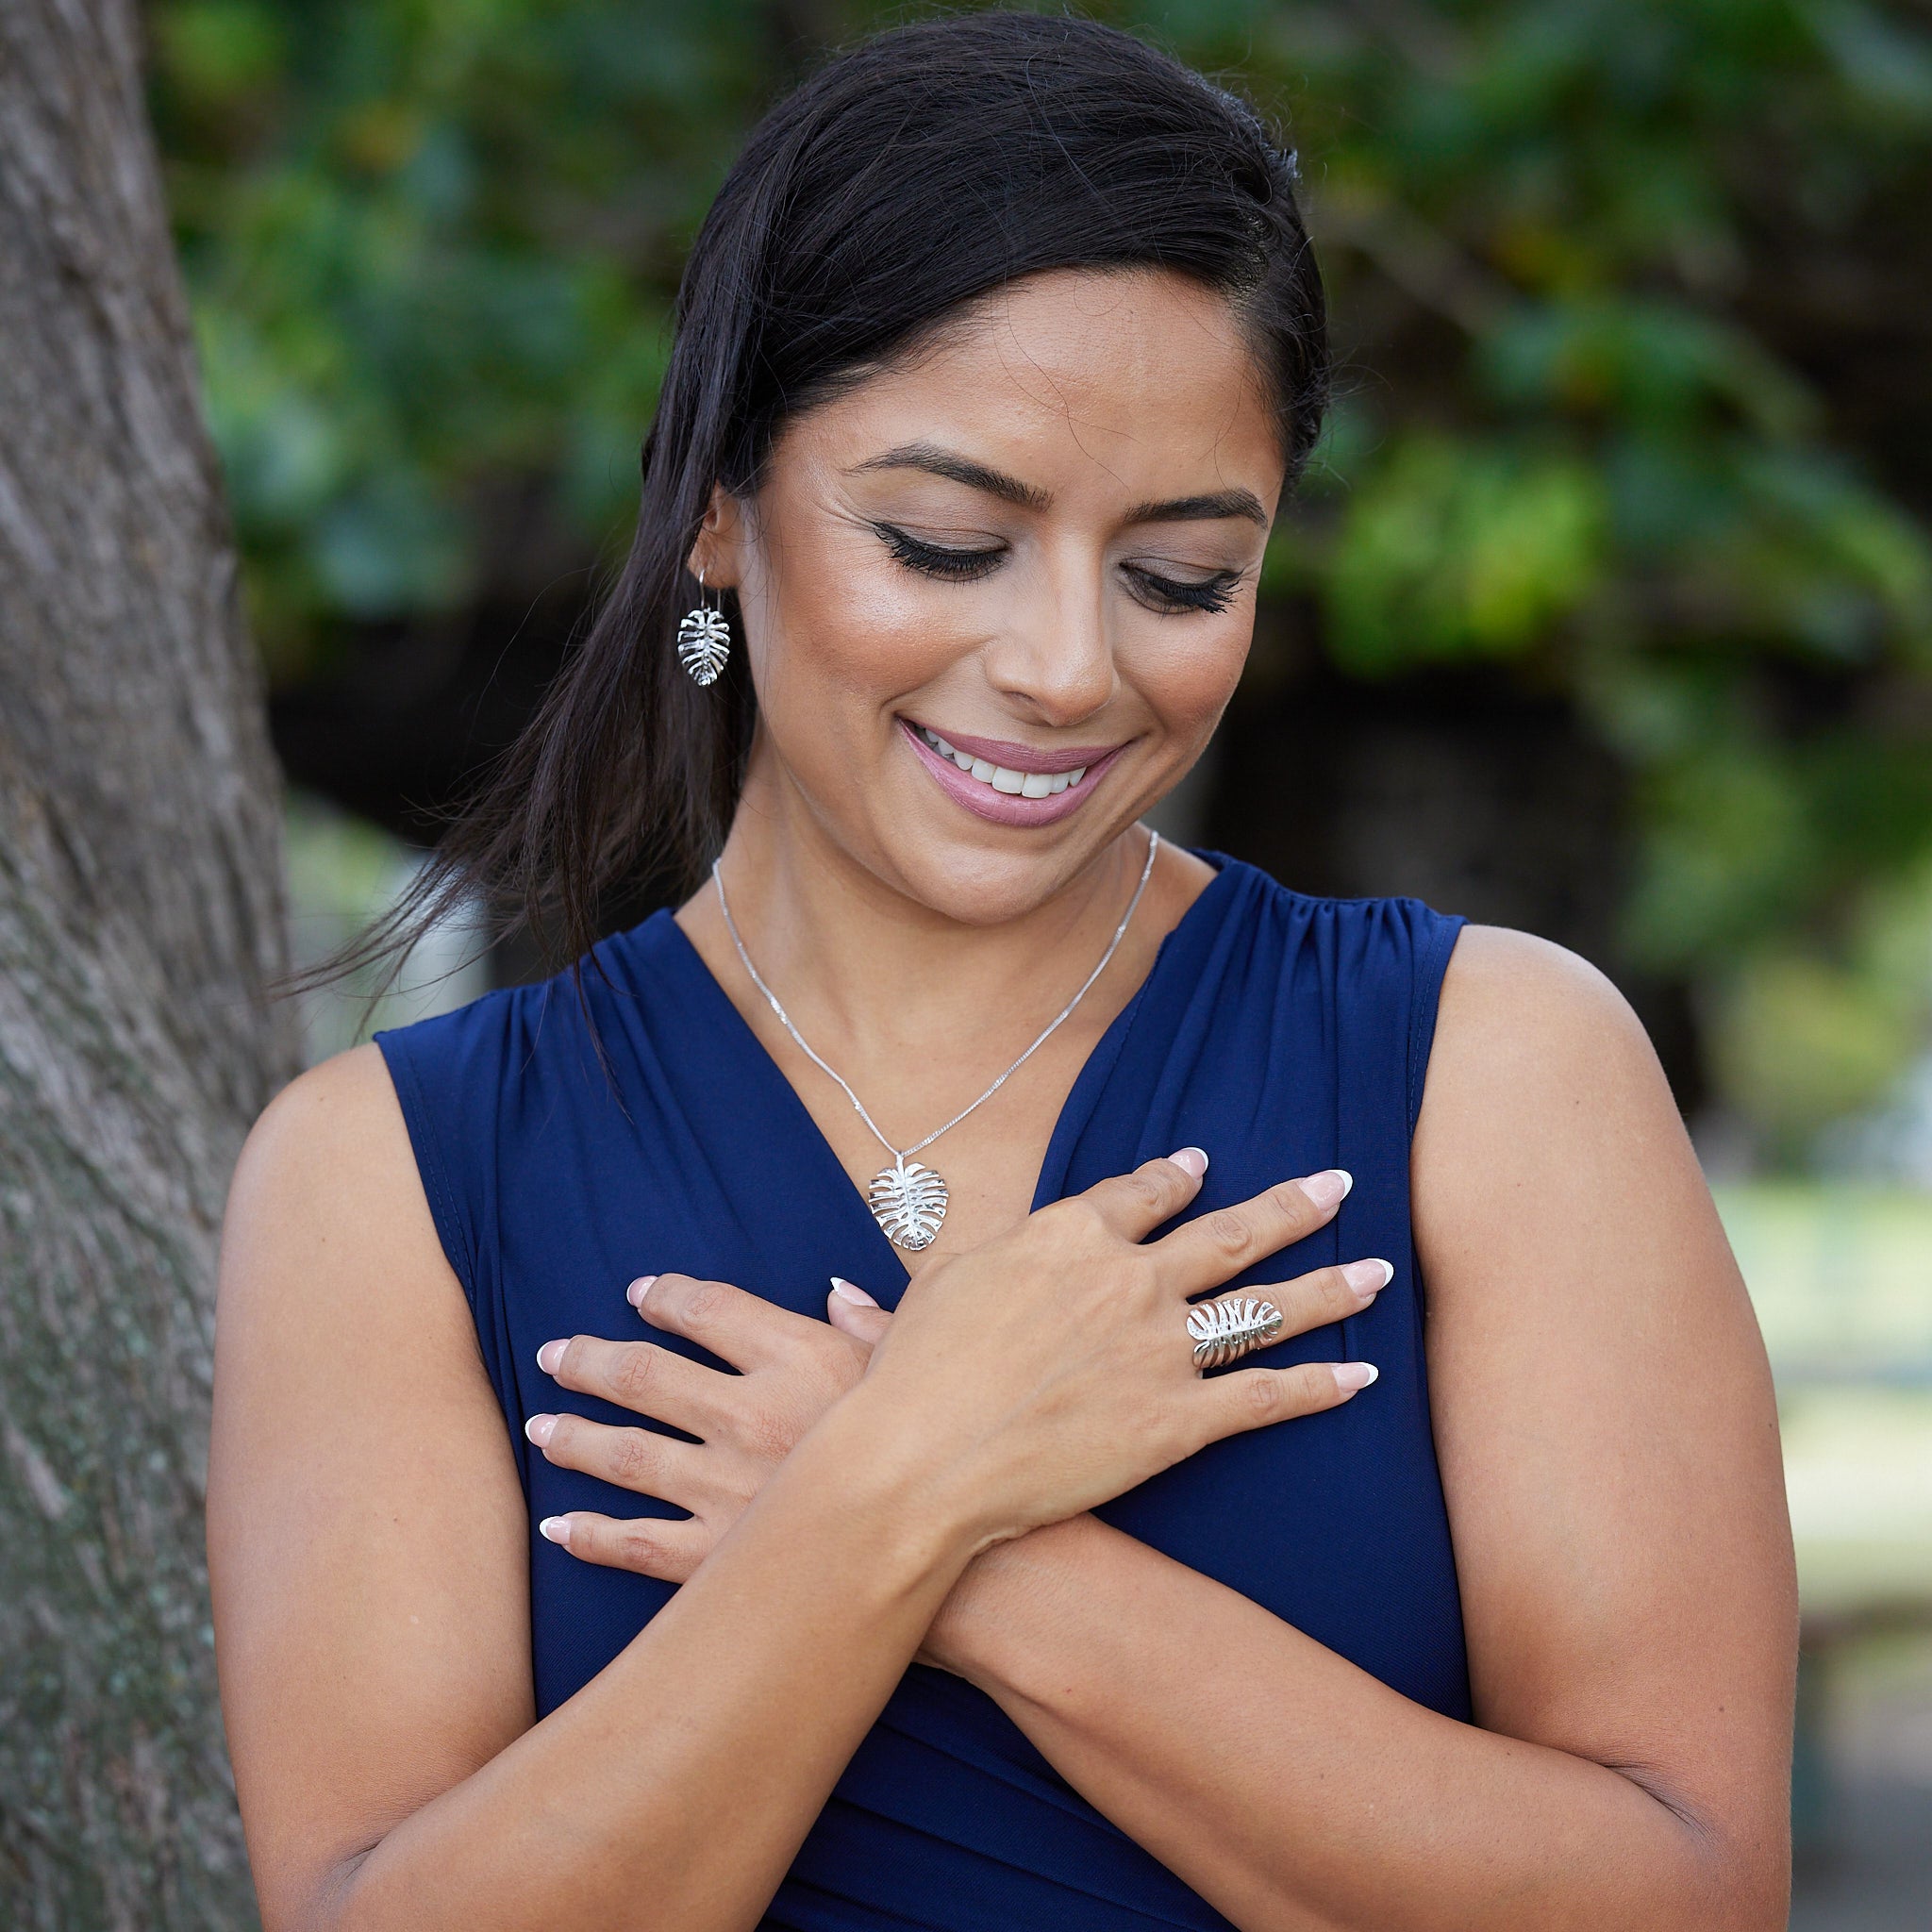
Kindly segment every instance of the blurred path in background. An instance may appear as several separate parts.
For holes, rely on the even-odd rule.
[[[1824,1742],[1831,1781],[1824,1841],[1800,1861],[1791,1923],[1792,1932],[1923,1932],[1932,1922],[1932,1639],[1873,1641],[1842,1658],[1831,1688]]]

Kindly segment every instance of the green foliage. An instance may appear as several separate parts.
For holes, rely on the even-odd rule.
[[[1708,988],[1708,1029],[1715,1069],[1727,1095],[1766,1139],[1770,1151],[1799,1162],[1830,1123],[1883,1103],[1895,1084],[1899,1068],[1924,1045],[1927,985],[1932,982],[1932,868],[1868,897],[1858,915],[1829,949],[1791,936],[1745,955]]]
[[[1349,669],[1374,674],[1430,658],[1517,655],[1533,649],[1598,590],[1605,563],[1607,508],[1598,473],[1568,454],[1535,455],[1502,441],[1422,431],[1400,438],[1355,492],[1327,560],[1325,584],[1333,655]]]
[[[1263,590],[1313,601],[1331,658],[1364,679],[1454,660],[1503,660],[1575,696],[1637,773],[1642,858],[1629,909],[1630,948],[1656,968],[1728,981],[1795,946],[1839,944],[1873,894],[1932,852],[1932,542],[1907,503],[1915,485],[1840,408],[1838,332],[1865,328],[1889,293],[1874,266],[1912,247],[1932,177],[1932,32],[1906,0],[1170,0],[1098,9],[1230,77],[1292,127],[1344,355],[1339,403],[1296,517],[1273,546]],[[216,435],[227,462],[259,631],[276,677],[308,675],[341,625],[458,611],[487,586],[507,529],[537,518],[586,555],[623,533],[683,249],[744,129],[807,55],[787,35],[843,39],[888,16],[865,0],[822,0],[811,13],[714,0],[156,0],[157,102],[198,322]]]
[[[189,0],[157,9],[157,106],[195,309],[213,427],[227,466],[259,634],[277,675],[301,675],[333,625],[451,610],[474,596],[489,570],[494,506],[534,491],[587,548],[609,537],[632,494],[637,440],[655,402],[680,253],[766,78],[755,14],[734,6],[618,5],[612,0],[371,0],[275,7],[253,0]]]

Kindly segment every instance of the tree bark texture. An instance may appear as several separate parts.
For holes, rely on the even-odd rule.
[[[202,1527],[214,1256],[225,1182],[244,1128],[294,1062],[293,1018],[258,994],[284,958],[275,778],[215,461],[199,413],[191,343],[143,99],[139,22],[130,0],[0,0],[0,1926],[57,1930],[243,1927],[255,1915],[216,1704]]]

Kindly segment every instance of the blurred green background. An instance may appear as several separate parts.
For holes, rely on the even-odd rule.
[[[1624,984],[1652,1028],[1736,1238],[1779,1370],[1810,1634],[1799,1804],[1807,1873],[1796,1924],[1850,1928],[1931,1922],[1932,1728],[1932,8],[1851,0],[1370,0],[1300,5],[1184,0],[1092,9],[1231,79],[1290,130],[1334,308],[1340,396],[1300,503],[1271,548],[1254,661],[1213,755],[1171,808],[1171,826],[1315,891],[1404,892],[1573,944]],[[625,540],[682,254],[746,126],[823,49],[905,12],[808,0],[155,0],[154,103],[282,758],[296,788],[290,840],[298,948],[316,958],[391,895],[467,774],[515,731]],[[448,940],[414,964],[406,1011],[462,997],[533,962]],[[310,1003],[312,1050],[345,1044],[367,1016],[344,996]]]

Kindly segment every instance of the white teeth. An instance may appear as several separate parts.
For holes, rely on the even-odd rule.
[[[1053,796],[1084,779],[1088,768],[1082,767],[1061,773],[1024,773],[998,766],[987,759],[958,749],[930,729],[917,726],[922,740],[974,777],[1003,793],[1034,798]]]

